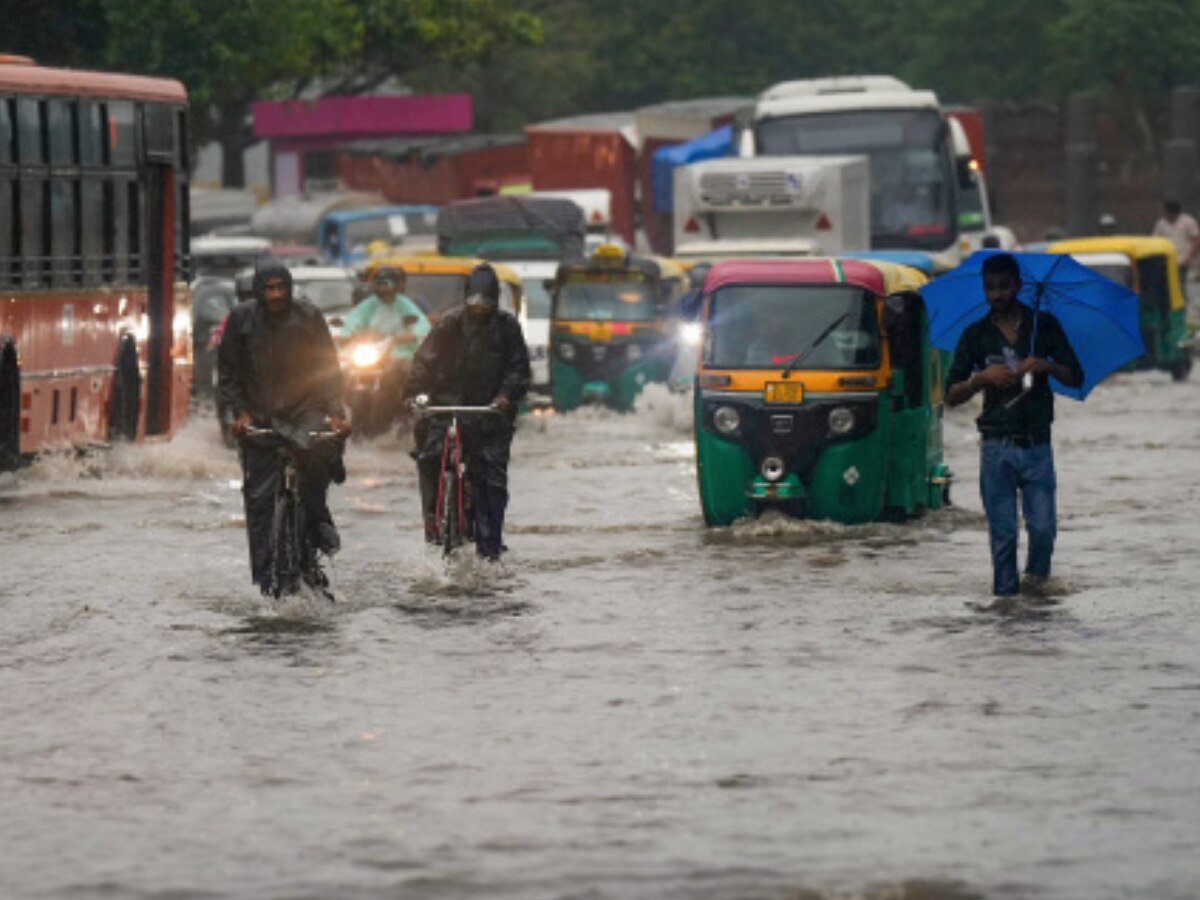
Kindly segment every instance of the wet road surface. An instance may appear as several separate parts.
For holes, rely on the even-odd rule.
[[[1058,401],[1060,603],[983,615],[966,604],[986,600],[990,578],[971,410],[950,411],[945,431],[957,505],[913,524],[852,527],[771,519],[708,532],[696,500],[687,400],[654,392],[631,417],[596,411],[526,422],[514,446],[508,564],[503,574],[426,558],[419,537],[414,468],[397,442],[351,449],[349,482],[330,495],[346,548],[335,566],[339,603],[262,604],[249,583],[235,458],[219,446],[212,420],[196,419],[172,445],[125,447],[89,460],[45,459],[0,481],[0,896],[62,898],[855,898],[1192,898],[1200,895],[1200,660],[1195,587],[1200,581],[1200,386],[1147,372],[1101,386],[1085,405]]]

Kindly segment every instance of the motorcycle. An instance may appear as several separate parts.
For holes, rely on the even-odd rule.
[[[400,399],[411,368],[411,360],[393,356],[394,347],[403,340],[404,335],[383,337],[376,334],[362,334],[349,339],[343,347],[340,356],[345,386],[345,396],[355,438],[372,438],[384,434],[395,424],[402,414]]]

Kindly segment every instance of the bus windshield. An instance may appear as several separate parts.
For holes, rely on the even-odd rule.
[[[573,276],[560,287],[555,311],[555,319],[571,320],[654,321],[658,314],[658,307],[651,283],[643,280],[626,280],[598,273],[579,273]]]
[[[704,364],[714,368],[785,368],[799,361],[799,368],[807,370],[875,369],[881,365],[880,339],[874,297],[860,288],[834,285],[753,285],[724,286],[713,295],[705,335]]]
[[[762,155],[866,155],[870,161],[872,247],[876,249],[894,248],[941,249],[957,239],[953,166],[939,113],[934,109],[884,109],[796,115],[761,121],[756,128],[757,144]]]

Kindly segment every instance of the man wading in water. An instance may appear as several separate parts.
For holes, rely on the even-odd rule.
[[[958,343],[948,378],[947,405],[957,406],[984,390],[983,412],[976,421],[981,436],[980,489],[988,524],[993,568],[993,594],[1001,598],[1017,594],[1022,586],[1018,578],[1018,536],[1017,499],[1019,493],[1029,541],[1024,588],[1031,594],[1043,593],[1050,570],[1056,531],[1056,479],[1051,442],[1054,401],[1048,378],[1052,377],[1069,388],[1083,384],[1084,372],[1057,318],[1045,312],[1035,313],[1016,299],[1021,286],[1020,268],[1010,254],[996,254],[983,261],[982,276],[990,312],[965,329]]]

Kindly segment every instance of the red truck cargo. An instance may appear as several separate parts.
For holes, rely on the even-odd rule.
[[[348,189],[382,193],[391,203],[426,203],[440,205],[456,200],[497,193],[506,185],[530,182],[529,150],[522,135],[465,135],[438,139],[392,139],[359,144],[338,154],[338,170],[342,184]]]
[[[616,113],[574,117],[526,127],[533,189],[538,190],[566,190],[582,188],[607,188],[611,196],[612,229],[631,246],[635,246],[638,138],[633,113]]]

